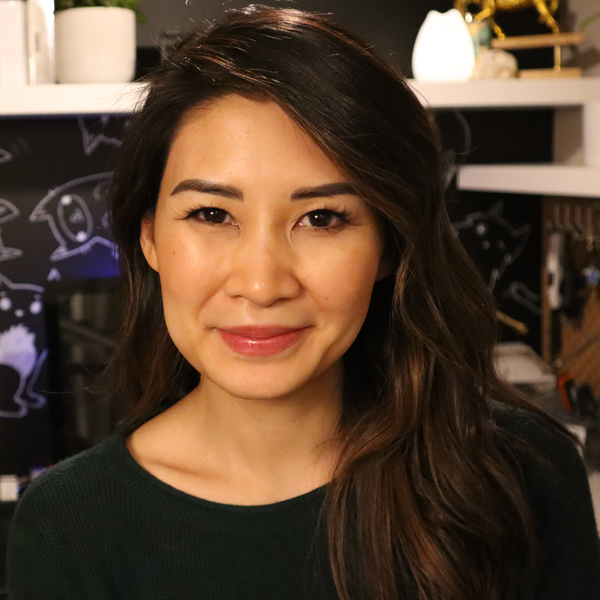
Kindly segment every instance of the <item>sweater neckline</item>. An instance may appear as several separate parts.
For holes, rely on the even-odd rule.
[[[301,495],[274,503],[259,505],[238,505],[215,502],[189,494],[164,482],[142,467],[131,454],[126,444],[126,436],[122,433],[116,433],[106,441],[106,453],[111,471],[122,479],[143,498],[144,503],[176,519],[182,519],[214,529],[220,532],[228,531],[236,535],[263,535],[314,527],[329,483]]]
[[[287,499],[273,503],[256,505],[241,505],[222,503],[209,500],[184,492],[164,482],[149,472],[137,462],[129,450],[126,444],[126,436],[119,434],[118,441],[119,451],[122,455],[129,466],[141,476],[148,479],[164,490],[177,496],[198,503],[202,506],[210,509],[231,512],[253,513],[268,512],[287,509],[297,504],[308,502],[323,494],[327,488],[328,484],[321,486],[303,494]]]

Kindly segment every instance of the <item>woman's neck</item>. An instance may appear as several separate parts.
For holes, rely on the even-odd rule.
[[[178,488],[209,500],[231,504],[267,504],[303,494],[330,481],[339,456],[339,441],[336,437],[342,402],[342,372],[341,365],[288,396],[266,399],[249,399],[233,397],[207,379],[185,398],[135,432],[128,443],[136,459],[155,475]]]

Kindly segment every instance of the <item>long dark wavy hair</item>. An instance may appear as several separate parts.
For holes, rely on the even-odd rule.
[[[516,576],[515,557],[535,557],[535,530],[515,457],[519,439],[497,426],[491,409],[495,403],[536,410],[495,376],[492,353],[497,337],[494,302],[483,281],[454,235],[444,204],[445,171],[438,133],[433,121],[400,74],[363,41],[321,15],[295,10],[255,6],[229,12],[206,31],[190,33],[175,46],[164,62],[147,78],[148,94],[142,109],[130,121],[118,156],[110,196],[114,235],[119,245],[126,303],[120,341],[111,369],[118,401],[129,408],[121,430],[131,433],[141,422],[191,391],[200,379],[171,341],[164,322],[159,278],[146,262],[139,243],[141,220],[153,213],[166,160],[174,136],[189,110],[228,93],[277,104],[318,144],[385,224],[386,253],[394,260],[393,274],[375,285],[365,325],[345,356],[344,401],[339,433],[345,445],[335,475],[328,488],[323,517],[334,580],[341,600],[395,600],[415,589],[420,598],[431,600],[498,600],[510,579]],[[544,416],[557,430],[562,427]]]

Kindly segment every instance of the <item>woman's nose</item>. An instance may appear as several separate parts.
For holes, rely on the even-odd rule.
[[[288,299],[296,297],[300,293],[301,286],[294,269],[293,252],[286,240],[274,234],[267,235],[263,234],[242,236],[232,257],[229,273],[225,286],[225,293],[231,297],[241,297],[258,306],[264,307],[269,306],[282,299]]]

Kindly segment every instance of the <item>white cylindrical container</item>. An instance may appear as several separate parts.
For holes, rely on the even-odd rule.
[[[583,132],[584,158],[585,164],[589,166],[600,166],[600,101],[596,102],[590,102],[583,105],[583,119],[582,128]]]
[[[59,83],[122,83],[131,81],[134,75],[136,46],[135,29],[135,13],[129,9],[110,7],[83,7],[63,10],[55,13],[55,29],[56,75]]]
[[[18,479],[16,475],[2,475],[0,478],[0,501],[5,502],[13,502],[18,500],[19,496],[19,484]]]

